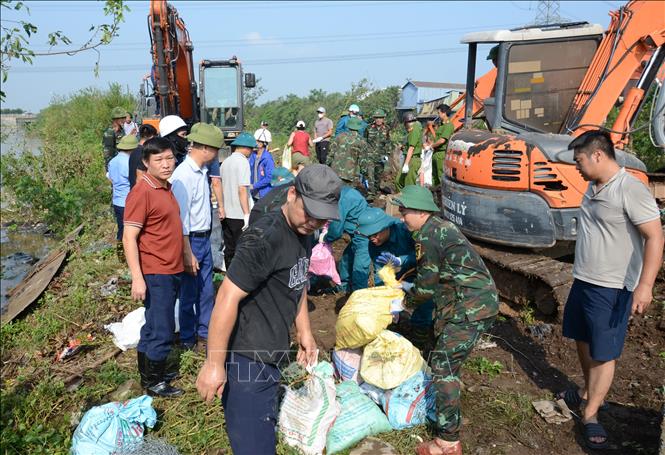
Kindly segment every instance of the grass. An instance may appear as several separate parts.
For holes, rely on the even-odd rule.
[[[504,365],[498,361],[492,361],[483,356],[470,358],[464,365],[465,369],[476,373],[482,376],[487,376],[490,380],[501,374],[504,369]]]

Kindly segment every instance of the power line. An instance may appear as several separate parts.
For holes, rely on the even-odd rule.
[[[445,48],[377,53],[354,54],[312,57],[261,59],[243,61],[243,65],[248,66],[261,66],[284,65],[310,63],[321,63],[356,60],[368,60],[399,57],[409,57],[457,53],[462,53],[467,51],[464,47],[456,47],[454,48]],[[68,73],[87,72],[92,71],[92,66],[61,66],[39,67],[21,66],[9,70],[13,73]],[[137,71],[141,70],[146,72],[149,68],[149,64],[131,64],[129,65],[118,65],[100,66],[100,72]]]

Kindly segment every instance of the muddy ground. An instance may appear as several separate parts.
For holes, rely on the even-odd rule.
[[[579,422],[575,419],[560,425],[548,424],[530,409],[530,401],[551,398],[554,393],[583,382],[573,342],[561,336],[561,326],[552,319],[533,317],[523,319],[524,308],[506,306],[504,302],[502,315],[490,332],[489,341],[497,342],[497,347],[474,351],[469,362],[478,357],[484,357],[491,362],[499,361],[503,366],[502,372],[493,378],[465,367],[462,379],[464,383],[463,406],[464,427],[462,436],[467,454],[544,454],[569,455],[595,453],[585,447]],[[624,352],[618,364],[614,383],[607,399],[610,405],[607,411],[601,412],[600,419],[610,435],[610,448],[605,454],[659,454],[661,418],[665,388],[665,283],[662,272],[654,293],[654,301],[646,314],[631,318]],[[310,316],[314,335],[321,349],[327,351],[334,347],[336,313],[346,299],[342,294],[310,297]],[[524,319],[531,325],[545,323],[551,325],[551,332],[540,338],[531,333]],[[343,246],[342,241],[334,245],[336,257]]]

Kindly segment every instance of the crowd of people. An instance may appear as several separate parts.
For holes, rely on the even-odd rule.
[[[112,110],[113,125],[105,132],[103,142],[118,229],[117,236],[131,273],[131,297],[144,303],[146,311],[137,352],[141,384],[151,396],[175,397],[184,393],[172,383],[178,374],[178,366],[167,361],[176,340],[174,308],[179,299],[179,349],[195,349],[207,354],[196,383],[200,395],[208,402],[221,397],[231,446],[236,454],[275,453],[275,425],[280,363],[289,351],[291,328],[295,326],[298,362],[314,363],[318,353],[309,320],[307,303],[309,259],[315,242],[332,243],[346,235],[350,239],[337,265],[341,283],[326,292],[349,293],[370,286],[372,272],[389,263],[394,267],[412,310],[410,320],[412,342],[427,354],[437,393],[433,440],[420,444],[418,454],[461,454],[460,368],[482,334],[490,329],[498,313],[497,288],[481,257],[456,226],[442,217],[429,185],[423,180],[423,153],[430,153],[432,189],[441,185],[445,150],[453,129],[448,105],[438,106],[439,122],[428,135],[414,115],[406,114],[403,119],[406,132],[401,170],[394,183],[399,193],[389,201],[399,208],[399,219],[370,204],[381,190],[385,157],[394,147],[382,108],[372,112],[372,124],[364,122],[358,105],[353,104],[335,126],[320,106],[310,135],[304,121],[298,121],[286,144],[292,151],[290,168],[277,166],[270,150],[272,134],[266,121],[254,133],[242,132],[230,143],[231,154],[220,163],[218,153],[225,143],[221,129],[201,122],[188,127],[177,115],[162,118],[158,131],[149,125],[135,126],[122,108]],[[573,286],[564,316],[563,335],[576,340],[585,385],[559,394],[572,407],[584,405],[585,438],[590,447],[605,447],[608,437],[596,417],[613,379],[614,363],[621,353],[629,314],[646,310],[662,257],[663,239],[658,208],[644,186],[617,164],[608,134],[591,131],[570,143],[580,172],[591,183],[582,204]],[[211,234],[215,214],[222,222],[225,278],[214,297]],[[375,272],[372,283],[382,284]]]

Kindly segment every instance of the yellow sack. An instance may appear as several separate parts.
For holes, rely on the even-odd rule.
[[[384,329],[378,337],[364,348],[360,372],[362,379],[366,382],[382,389],[394,389],[419,371],[426,368],[426,364],[418,349],[409,341],[401,335]]]
[[[336,349],[359,348],[374,340],[392,321],[391,306],[393,300],[403,300],[405,294],[402,290],[384,286],[369,288],[354,291],[340,311],[336,324]]]

